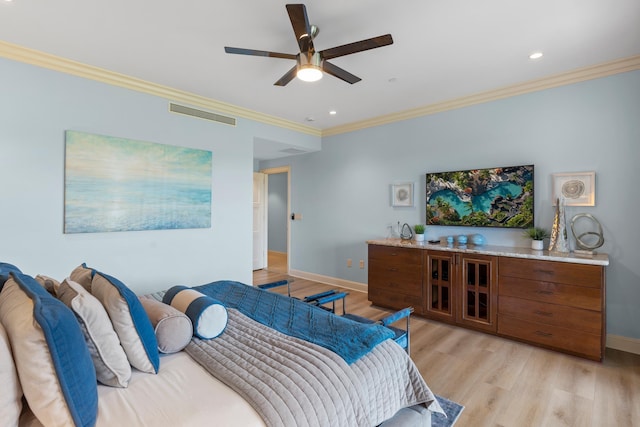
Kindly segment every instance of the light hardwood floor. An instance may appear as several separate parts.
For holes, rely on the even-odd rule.
[[[603,363],[594,362],[508,340],[498,337],[412,316],[411,325],[411,356],[433,392],[466,406],[455,427],[505,426],[528,427],[574,426],[579,427],[640,427],[640,356],[615,350],[608,349]],[[350,290],[347,299],[347,311],[374,319],[378,319],[391,311],[372,306],[364,293]],[[292,296],[301,297],[337,287],[303,279],[295,278],[292,284]],[[253,273],[254,285],[289,278],[281,266],[271,265],[270,270],[258,270]]]

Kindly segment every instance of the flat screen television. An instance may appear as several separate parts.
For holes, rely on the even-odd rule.
[[[426,225],[463,226],[493,227],[502,228],[528,228],[534,226],[534,165],[514,166],[431,173],[426,174]]]

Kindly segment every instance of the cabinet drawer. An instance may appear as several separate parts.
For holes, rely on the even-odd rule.
[[[416,274],[400,274],[394,271],[388,271],[381,268],[370,268],[369,272],[368,287],[370,292],[373,289],[383,289],[395,292],[411,295],[418,297],[422,297],[422,280],[420,272]]]
[[[596,311],[586,310],[554,304],[550,304],[501,295],[498,301],[498,311],[499,315],[509,316],[533,322],[564,327],[564,328],[587,332],[598,335],[602,333],[602,313]]]
[[[499,295],[517,297],[530,300],[579,308],[597,311],[602,311],[602,292],[600,288],[591,288],[557,283],[499,276]]]
[[[498,320],[498,334],[512,337],[537,344],[563,350],[588,357],[597,360],[601,360],[602,356],[602,340],[601,335],[584,332],[578,332],[574,330],[532,322],[515,318],[509,316],[499,315]]]
[[[409,265],[421,268],[422,264],[422,249],[392,247],[376,245],[369,245],[368,250],[369,264],[375,263],[390,264],[398,266],[402,265],[406,266]]]
[[[499,260],[499,275],[534,280],[554,282],[596,288],[600,288],[603,281],[603,268],[600,266],[548,261],[544,261],[503,257]]]
[[[371,288],[370,286],[368,293],[368,299],[375,305],[395,309],[400,309],[408,307],[414,307],[416,314],[422,314],[422,296],[409,295],[397,292],[392,289]]]

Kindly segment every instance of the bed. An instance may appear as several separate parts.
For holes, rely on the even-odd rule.
[[[223,330],[210,340],[198,337],[206,310],[190,318],[192,330],[183,348],[170,354],[159,353],[166,335],[157,329],[160,323],[145,310],[144,300],[165,300],[171,289],[140,298],[115,278],[82,264],[56,287],[74,290],[75,304],[66,305],[51,295],[54,279],[24,275],[15,266],[0,263],[0,379],[13,391],[0,396],[0,412],[7,414],[2,425],[39,426],[59,425],[224,426],[269,426],[330,425],[359,426],[430,425],[431,412],[443,412],[414,364],[403,349],[385,335],[383,328],[351,321],[291,298],[234,282],[215,282],[189,289],[223,306],[226,318]],[[78,324],[87,326],[89,320],[80,313],[77,302],[78,294],[89,300],[93,294],[109,310],[108,295],[114,295],[133,321],[126,332],[137,331],[137,347],[124,353],[132,366],[124,384],[106,385],[102,383],[116,381],[119,375],[114,368],[110,378],[99,380],[100,371],[90,351],[85,352],[82,347],[91,347]],[[37,340],[17,327],[13,316],[18,312],[36,325]],[[335,340],[333,331],[347,331],[346,340]],[[122,346],[130,345],[131,337],[123,335],[119,339]],[[119,321],[113,313],[110,317],[115,332]],[[25,340],[42,348],[25,347]],[[31,366],[40,364],[38,369],[25,366],[27,357]],[[62,348],[56,348],[59,340],[67,340]],[[44,319],[38,319],[37,313],[45,311]],[[77,333],[80,339],[70,342]]]

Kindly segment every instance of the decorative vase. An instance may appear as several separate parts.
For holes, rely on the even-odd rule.
[[[566,227],[564,204],[564,196],[557,199],[555,216],[550,239],[549,247],[549,251],[562,253],[566,253],[570,252]]]
[[[543,246],[544,242],[543,240],[532,240],[531,243],[531,249],[536,250],[543,250]]]
[[[481,246],[485,244],[487,242],[486,241],[483,235],[479,234],[476,234],[471,237],[471,240],[474,245]]]
[[[457,238],[457,243],[461,245],[465,245],[467,242],[467,236],[465,235],[459,235]]]

